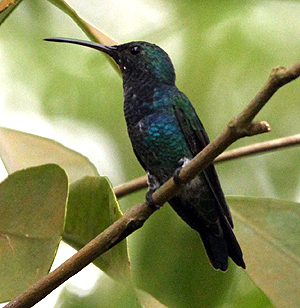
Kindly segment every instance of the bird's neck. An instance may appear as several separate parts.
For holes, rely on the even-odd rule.
[[[177,87],[163,84],[154,79],[149,78],[148,80],[141,80],[138,82],[123,83],[124,91],[124,111],[127,124],[129,128],[136,125],[143,119],[148,116],[160,111],[165,108],[170,107],[166,105],[171,104],[171,100],[166,99],[173,90],[174,92]]]
[[[129,82],[123,82],[124,94],[124,112],[128,128],[131,126],[135,126],[142,118],[152,113],[153,113],[153,97],[156,89],[158,85],[152,81],[140,80],[142,82],[135,82],[132,80]]]
[[[158,82],[154,79],[147,76],[141,76],[140,79],[134,79],[124,80],[123,83],[124,95],[125,99],[131,99],[132,97],[137,98],[140,100],[144,99],[147,100],[151,98],[155,89],[156,88],[160,86]]]

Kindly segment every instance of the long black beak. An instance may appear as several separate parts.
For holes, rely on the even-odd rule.
[[[103,52],[109,55],[110,56],[117,62],[119,58],[119,54],[118,51],[117,46],[109,46],[93,42],[89,41],[79,40],[75,39],[63,38],[46,38],[45,41],[60,42],[75,44],[84,46],[92,48]]]

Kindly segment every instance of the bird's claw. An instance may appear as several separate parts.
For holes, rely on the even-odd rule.
[[[182,183],[180,178],[179,175],[182,168],[183,167],[179,167],[174,171],[173,175],[173,179],[174,183],[178,186],[182,186]]]
[[[189,164],[190,161],[191,160],[186,157],[184,157],[180,159],[179,162],[182,165],[176,169],[173,175],[173,179],[174,183],[178,186],[182,186],[183,184],[179,176],[180,172],[182,168]]]
[[[149,207],[154,210],[158,210],[160,207],[159,205],[155,204],[154,200],[153,202],[153,198],[152,196],[155,190],[155,189],[153,190],[149,190],[146,194],[146,202]]]

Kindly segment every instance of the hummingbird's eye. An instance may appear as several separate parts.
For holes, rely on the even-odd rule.
[[[134,55],[136,55],[140,53],[141,49],[139,46],[133,46],[131,49],[131,53]]]

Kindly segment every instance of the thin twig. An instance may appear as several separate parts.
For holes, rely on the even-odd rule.
[[[114,188],[114,192],[117,198],[120,198],[132,193],[138,191],[142,189],[147,188],[147,175],[145,175],[140,177],[139,177],[127,182],[115,187]]]
[[[128,211],[117,221],[55,270],[43,278],[5,306],[7,308],[26,308],[30,307],[42,299],[62,283],[85,267],[88,264],[122,240],[134,231],[142,226],[144,222],[154,211],[143,202],[139,205],[135,206]],[[238,139],[246,136],[250,136],[270,131],[269,126],[267,122],[252,122],[256,115],[278,89],[285,84],[297,78],[300,74],[300,62],[293,66],[288,68],[281,68],[274,69],[265,85],[240,115],[230,121],[228,125],[222,133],[182,169],[179,175],[181,183],[186,184],[195,177],[198,173],[204,169],[219,155],[230,145]],[[155,204],[162,205],[170,199],[181,187],[176,186],[172,178],[153,193],[153,200]]]
[[[290,136],[267,141],[246,146],[223,152],[214,160],[214,164],[225,162],[239,158],[255,155],[280,149],[298,145],[300,144],[300,134]],[[114,187],[114,191],[117,198],[121,198],[127,195],[140,190],[148,187],[147,180],[147,176],[145,175]]]
[[[300,134],[296,134],[296,135],[280,138],[250,145],[223,152],[223,153],[216,158],[214,162],[215,164],[224,162],[239,158],[255,155],[262,153],[268,152],[298,145],[300,145]]]

